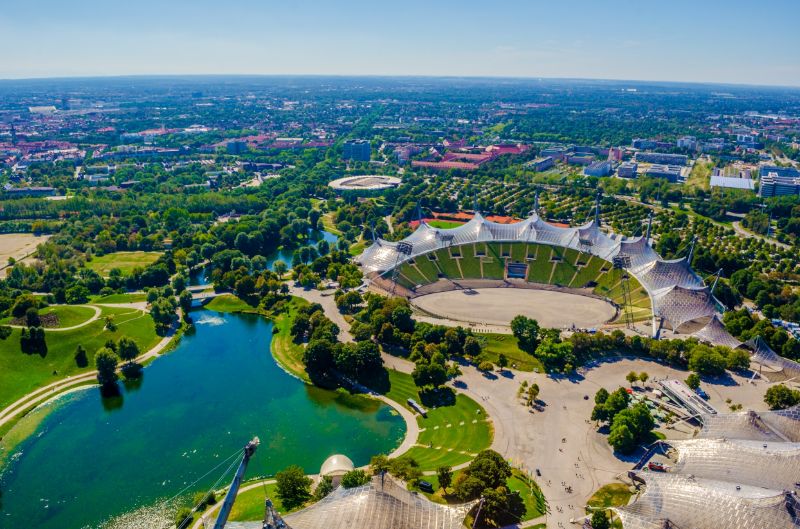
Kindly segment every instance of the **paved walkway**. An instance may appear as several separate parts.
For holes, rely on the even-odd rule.
[[[751,231],[743,227],[739,221],[736,221],[732,223],[733,230],[738,234],[746,238],[753,238],[762,240],[768,243],[773,244],[781,248],[785,249],[789,249],[792,247],[789,245],[781,242],[775,239],[758,234]]]
[[[352,342],[353,338],[349,331],[350,325],[339,311],[334,299],[334,290],[328,290],[322,291],[314,289],[307,289],[291,284],[289,290],[290,294],[304,299],[312,303],[319,303],[323,308],[324,314],[339,327],[341,331],[339,337],[340,341],[345,342]]]

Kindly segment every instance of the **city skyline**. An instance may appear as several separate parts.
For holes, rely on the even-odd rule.
[[[616,0],[602,3],[575,1],[556,4],[508,2],[501,8],[470,1],[429,5],[413,0],[400,6],[378,6],[359,0],[333,6],[313,0],[290,6],[245,0],[226,4],[224,11],[207,0],[189,3],[181,1],[164,5],[145,0],[133,11],[121,5],[85,0],[68,6],[49,0],[8,6],[0,14],[0,45],[11,52],[0,65],[1,79],[146,75],[270,75],[433,76],[598,79],[787,86],[800,87],[800,64],[793,54],[800,41],[791,24],[800,8],[787,0],[767,0],[760,10],[770,16],[754,20],[745,1],[692,3],[683,0],[665,5],[651,5],[645,10],[632,1]]]

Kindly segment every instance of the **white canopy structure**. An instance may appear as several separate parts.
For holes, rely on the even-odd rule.
[[[766,412],[745,412],[708,415],[703,418],[703,427],[697,439],[660,442],[677,454],[677,462],[667,473],[649,472],[634,473],[636,480],[645,483],[645,492],[631,504],[614,509],[622,521],[624,529],[662,529],[666,528],[727,529],[753,528],[800,529],[800,500],[797,495],[800,481],[800,406],[785,410]]]
[[[284,517],[284,529],[462,529],[464,520],[476,502],[454,505],[442,505],[431,502],[424,497],[406,490],[389,476],[374,476],[372,481],[364,486],[347,489],[339,487],[323,499],[309,507]],[[261,522],[231,522],[226,527],[230,529],[261,529]]]
[[[596,219],[578,227],[562,227],[547,223],[535,213],[520,222],[505,224],[489,221],[477,212],[469,222],[453,229],[437,229],[422,221],[413,233],[401,241],[393,242],[378,238],[355,259],[367,276],[381,275],[412,259],[440,249],[478,242],[508,242],[535,243],[567,248],[590,254],[610,262],[616,257],[625,257],[628,272],[636,278],[650,296],[654,315],[677,332],[686,324],[690,333],[709,323],[717,313],[716,302],[710,290],[690,267],[688,258],[662,260],[644,237],[628,238],[614,234],[608,234],[600,230]],[[731,343],[736,340],[723,329],[714,329],[713,343]]]

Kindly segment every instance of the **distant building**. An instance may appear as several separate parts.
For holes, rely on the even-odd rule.
[[[624,178],[636,178],[637,174],[638,164],[634,162],[623,162],[618,168],[618,176]]]
[[[685,149],[692,151],[696,150],[698,143],[696,137],[692,136],[685,136],[677,139],[677,147]]]
[[[545,157],[541,157],[526,163],[525,166],[537,172],[541,172],[551,168],[555,166],[555,160],[550,155]]]
[[[351,140],[344,143],[343,148],[343,158],[347,160],[362,161],[368,162],[371,157],[371,146],[368,140]]]
[[[658,153],[644,153],[640,152],[636,154],[636,160],[639,162],[643,162],[656,164],[675,165],[686,165],[688,161],[688,156],[680,154]]]
[[[561,146],[553,146],[543,149],[542,149],[540,153],[541,157],[551,157],[555,160],[563,160],[566,154],[566,149]]]
[[[720,175],[712,175],[710,181],[710,187],[714,187],[734,189],[739,189],[753,191],[754,189],[754,182],[751,178],[728,177]]]
[[[572,154],[566,156],[566,162],[570,164],[579,165],[589,165],[595,160],[595,156],[592,154]]]
[[[611,175],[613,171],[613,166],[612,161],[597,161],[592,163],[584,169],[583,173],[587,176],[601,177],[605,177]]]
[[[57,193],[53,187],[23,187],[21,188],[7,188],[4,190],[6,196],[15,196],[38,197],[54,196]]]
[[[800,177],[780,176],[776,172],[771,172],[765,176],[762,176],[760,185],[759,196],[764,197],[768,197],[790,195],[800,195]]]
[[[608,160],[611,161],[618,162],[622,161],[623,153],[622,149],[618,147],[610,147],[608,154]]]
[[[637,138],[632,141],[632,147],[638,149],[652,149],[656,147],[656,143],[654,140]]]
[[[780,167],[772,165],[764,165],[760,167],[759,172],[760,177],[763,178],[773,173],[779,177],[783,177],[796,178],[800,177],[800,170],[793,167]]]
[[[227,154],[235,155],[239,155],[248,152],[248,142],[239,140],[234,140],[227,143],[226,150]]]
[[[673,183],[677,183],[681,175],[681,166],[676,165],[654,164],[645,170],[644,174],[650,177],[664,178]]]

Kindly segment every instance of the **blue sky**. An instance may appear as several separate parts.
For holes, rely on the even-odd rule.
[[[371,1],[353,0],[127,0],[3,0],[0,11],[0,78],[102,75],[185,74],[467,75],[471,76],[560,77],[715,82],[800,86],[800,0],[547,0],[472,1],[428,0]]]

